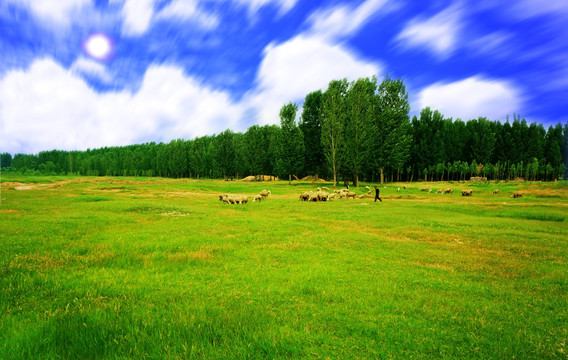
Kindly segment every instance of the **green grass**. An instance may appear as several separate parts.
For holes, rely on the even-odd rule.
[[[324,358],[457,358],[498,359],[509,358],[568,358],[568,187],[566,183],[415,183],[405,190],[400,183],[381,188],[382,203],[374,203],[372,198],[315,203],[298,202],[299,193],[316,189],[309,183],[266,182],[258,183],[132,178],[3,177],[0,210],[0,359],[135,359]],[[227,193],[253,195],[268,188],[274,194],[264,202],[229,206],[218,201],[218,194]],[[434,194],[445,187],[453,187],[453,195]],[[473,197],[461,197],[461,189],[473,188]],[[515,190],[525,194],[521,199],[509,198]],[[433,193],[420,192],[421,187],[433,188]],[[501,195],[492,195],[493,189],[500,189]],[[363,186],[355,192],[366,193]]]

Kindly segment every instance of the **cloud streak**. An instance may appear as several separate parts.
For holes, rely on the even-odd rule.
[[[459,6],[453,5],[433,16],[427,19],[419,18],[415,18],[409,21],[405,27],[398,35],[395,39],[399,44],[405,48],[419,48],[430,52],[442,59],[448,58],[459,44],[459,38],[462,25],[462,11]]]
[[[477,118],[480,116],[487,117],[492,120],[504,120],[508,114],[519,113],[521,109],[522,97],[520,93],[513,85],[506,81],[501,81],[486,79],[480,76],[476,76],[450,83],[437,83],[424,88],[419,95],[419,108],[431,107],[438,110],[446,116],[466,120]]]

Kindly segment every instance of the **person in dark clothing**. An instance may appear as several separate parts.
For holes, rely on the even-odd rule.
[[[375,200],[376,203],[377,199],[382,202],[382,199],[380,197],[380,191],[376,185],[375,187],[375,193],[376,191]]]

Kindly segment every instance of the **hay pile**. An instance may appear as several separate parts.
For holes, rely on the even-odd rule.
[[[311,182],[315,181],[315,177],[313,176],[307,176],[299,180],[302,181],[313,181]],[[317,181],[320,182],[325,182],[325,179],[323,179],[318,177]]]
[[[269,175],[258,175],[254,176],[248,176],[242,179],[242,181],[277,181],[279,180],[278,177]]]

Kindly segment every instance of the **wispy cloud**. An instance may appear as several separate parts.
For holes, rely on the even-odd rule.
[[[198,1],[194,0],[174,0],[155,15],[157,20],[163,20],[176,19],[182,21],[189,20],[197,24],[202,28],[210,30],[216,28],[219,24],[220,20],[215,15],[207,13],[201,10],[198,5]]]
[[[467,46],[470,51],[484,55],[493,55],[500,58],[512,56],[514,51],[514,40],[512,34],[506,31],[501,30],[478,37],[467,43]]]
[[[62,25],[68,25],[73,17],[71,16],[72,12],[76,11],[87,5],[91,5],[92,1],[90,0],[68,0],[48,1],[26,0],[5,0],[6,2],[28,8],[38,17],[46,21]]]
[[[84,57],[80,57],[71,65],[70,69],[71,73],[76,73],[95,77],[104,83],[108,83],[112,81],[112,77],[109,73],[104,65],[100,63],[93,60],[88,59]]]
[[[307,32],[314,36],[322,37],[331,40],[354,35],[372,16],[376,14],[378,10],[384,7],[388,0],[367,0],[356,7],[344,4],[321,10],[314,13],[308,18],[307,22],[311,28]]]
[[[444,59],[450,56],[460,42],[460,32],[463,25],[462,16],[462,11],[460,5],[453,5],[433,16],[427,19],[419,18],[415,18],[409,21],[404,28],[398,35],[395,40],[401,45],[406,48],[420,48],[424,50],[433,52],[438,57]]]
[[[276,6],[279,10],[279,15],[284,15],[294,7],[298,0],[235,0],[236,3],[242,6],[246,6],[248,9],[249,16],[253,16],[257,12],[263,7],[269,5]]]
[[[446,116],[468,120],[482,116],[487,117],[493,120],[503,120],[507,114],[519,113],[521,109],[522,99],[521,92],[509,82],[505,81],[486,79],[480,76],[476,76],[450,83],[437,83],[424,88],[419,94],[419,107],[424,108],[428,106],[439,111]]]

